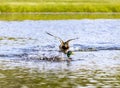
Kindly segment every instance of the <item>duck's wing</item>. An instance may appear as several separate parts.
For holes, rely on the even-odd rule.
[[[78,38],[72,38],[74,39],[70,39],[66,41],[68,43],[73,40],[80,39]]]
[[[47,34],[56,38],[59,39],[60,42],[63,43],[65,42],[59,37],[53,35],[47,32],[46,31]]]

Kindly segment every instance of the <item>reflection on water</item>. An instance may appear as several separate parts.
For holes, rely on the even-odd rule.
[[[72,88],[76,88],[87,87],[85,88],[91,87],[89,88],[104,87],[115,88],[120,87],[120,76],[119,72],[112,73],[110,70],[112,70],[112,69],[105,71],[97,69],[98,70],[93,70],[78,68],[80,69],[75,71],[71,71],[68,69],[61,70],[57,70],[51,71],[53,70],[45,71],[40,71],[37,69],[32,69],[18,68],[16,68],[14,69],[1,70],[0,73],[0,87],[3,88],[36,88],[65,88],[63,87]],[[120,68],[118,67],[117,68],[120,72]],[[115,69],[114,67],[113,69]]]
[[[11,22],[4,21],[0,21],[0,88],[79,88],[83,87],[90,88],[115,88],[120,87],[120,36],[119,26],[120,22],[119,20],[66,20],[68,21],[62,20],[58,21],[9,21]],[[68,63],[67,61],[63,60],[59,61],[55,61],[51,60],[50,61],[41,59],[43,57],[50,57],[61,56],[61,52],[59,52],[59,42],[55,39],[44,33],[47,31],[60,37],[64,40],[66,40],[70,38],[79,37],[79,39],[74,41],[70,43],[70,50],[74,51],[74,55],[72,57],[72,61]],[[70,32],[66,34],[66,28]]]
[[[82,52],[76,52],[74,57],[73,58],[74,60],[69,63],[65,62],[67,61],[56,62],[52,61],[48,61],[38,60],[36,57],[32,59],[23,59],[23,55],[21,58],[15,57],[12,58],[8,57],[11,60],[6,60],[5,56],[0,58],[5,58],[0,60],[0,84],[1,84],[0,87],[3,88],[19,88],[23,87],[28,88],[65,88],[63,87],[72,88],[79,88],[83,87],[87,88],[90,87],[92,88],[101,87],[105,88],[103,87],[115,88],[120,87],[120,58],[120,51],[108,51],[110,50],[106,51]]]

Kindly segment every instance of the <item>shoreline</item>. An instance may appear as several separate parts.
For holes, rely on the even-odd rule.
[[[51,12],[47,12],[43,13],[44,12],[38,13],[39,12],[34,13],[30,13],[24,12],[22,13],[0,13],[0,20],[9,21],[18,21],[22,20],[20,21],[25,20],[71,20],[75,19],[73,20],[78,19],[78,20],[83,19],[120,19],[120,13],[103,13],[97,12],[99,13],[94,13],[84,12],[86,13],[80,12],[74,12],[76,13],[72,12],[61,12],[63,13],[59,12],[55,12],[57,13],[52,12],[51,14]]]
[[[106,14],[110,14],[110,15],[114,14],[112,15],[116,14],[114,15],[120,14],[120,12],[0,12],[0,15],[5,14],[17,14],[15,15],[20,14],[39,14],[37,15],[41,14],[40,15],[44,14],[49,15],[58,15],[56,14],[60,15],[64,14],[68,15],[67,14],[69,15],[74,14],[84,14],[82,15],[87,14],[100,14],[98,15]]]

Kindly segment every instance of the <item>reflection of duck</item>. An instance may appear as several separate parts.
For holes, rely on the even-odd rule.
[[[47,34],[56,38],[59,39],[60,43],[61,43],[59,47],[60,51],[61,51],[66,54],[67,54],[67,50],[68,52],[70,45],[69,47],[69,42],[73,40],[77,39],[79,38],[70,39],[64,42],[62,39],[47,32],[46,31]]]

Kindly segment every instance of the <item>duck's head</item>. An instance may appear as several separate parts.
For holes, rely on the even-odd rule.
[[[74,54],[72,51],[68,51],[67,53],[67,57],[70,58],[70,56]]]

